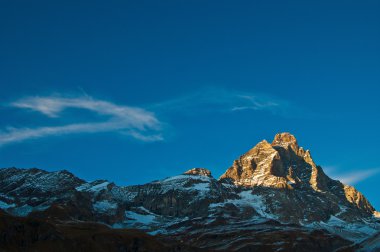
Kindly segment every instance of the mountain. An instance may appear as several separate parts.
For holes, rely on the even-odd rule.
[[[176,246],[180,249],[201,249],[209,251],[278,251],[351,251],[359,249],[375,248],[379,242],[380,224],[378,213],[363,195],[354,188],[328,177],[313,160],[309,151],[299,146],[295,137],[287,132],[276,135],[271,144],[264,140],[234,161],[232,165],[219,179],[215,179],[209,170],[202,168],[194,168],[179,175],[137,186],[119,186],[104,180],[86,182],[67,171],[49,172],[34,168],[30,169],[4,168],[0,170],[0,207],[8,214],[26,219],[36,219],[42,222],[49,222],[53,229],[67,224],[84,225],[88,223],[100,223],[108,227],[111,233],[121,229],[125,230],[138,229],[151,235],[143,237],[149,241],[153,240],[165,246]]]
[[[222,180],[229,180],[235,185],[254,189],[258,194],[263,196],[269,212],[274,213],[281,221],[297,223],[302,222],[308,223],[318,221],[327,221],[332,215],[346,221],[360,220],[363,218],[373,215],[375,210],[365,197],[353,187],[345,185],[338,181],[329,178],[323,171],[321,167],[316,165],[311,156],[310,151],[299,147],[296,138],[292,135],[288,133],[277,134],[271,144],[264,140],[232,163],[234,164],[221,177]]]

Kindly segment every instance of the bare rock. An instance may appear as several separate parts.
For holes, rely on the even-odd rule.
[[[195,168],[191,169],[185,172],[184,174],[191,175],[198,175],[203,176],[212,177],[211,173],[212,172],[207,169],[203,168]]]

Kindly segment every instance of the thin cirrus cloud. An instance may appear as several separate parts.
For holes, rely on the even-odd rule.
[[[338,168],[333,166],[328,166],[324,168],[324,169],[327,174],[335,179],[339,180],[340,181],[345,184],[354,185],[367,179],[375,175],[380,174],[380,168],[364,169],[357,170],[344,173],[343,172],[339,172]]]
[[[240,111],[261,111],[284,117],[295,117],[307,114],[302,112],[300,108],[288,101],[280,99],[264,94],[244,92],[231,89],[209,87],[197,90],[191,93],[161,102],[153,104],[147,107],[153,110],[163,113],[169,113],[194,114],[215,112],[228,113]]]
[[[360,170],[356,171],[345,174],[339,175],[338,178],[342,183],[347,184],[353,185],[365,180],[376,174],[380,173],[380,168],[374,168],[376,169],[372,169]]]
[[[17,128],[9,127],[0,132],[0,146],[11,143],[20,142],[27,140],[51,136],[65,135],[79,133],[91,133],[116,131],[142,141],[146,142],[159,141],[163,140],[161,123],[153,112],[141,108],[117,105],[108,101],[98,100],[88,96],[70,98],[58,96],[49,96],[47,97],[30,97],[24,98],[9,104],[12,107],[31,110],[42,114],[51,118],[56,118],[60,117],[60,113],[69,108],[89,110],[99,115],[105,116],[109,119],[102,121],[79,123],[75,123],[57,126],[44,126],[32,128]]]

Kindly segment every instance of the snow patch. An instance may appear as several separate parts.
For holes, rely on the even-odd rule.
[[[83,191],[98,192],[102,190],[107,189],[107,186],[111,183],[107,181],[101,183],[93,185],[92,183],[86,183],[82,185],[75,188],[78,191]]]
[[[176,176],[170,177],[161,181],[164,182],[170,182],[176,180],[188,180],[189,178],[192,179],[197,180],[201,180],[205,182],[210,182],[211,178],[207,177],[208,176],[196,175],[180,175]]]
[[[328,221],[324,222],[316,222],[309,224],[301,224],[301,225],[315,229],[325,229],[331,233],[336,234],[347,239],[356,243],[359,243],[375,233],[379,232],[379,227],[376,225],[368,223],[350,223],[343,220],[333,215],[332,215]]]
[[[50,207],[48,206],[39,206],[33,207],[27,204],[24,205],[13,209],[10,211],[15,215],[24,217],[28,215],[33,211],[43,211]]]
[[[345,225],[346,223],[345,221],[333,215],[331,215],[329,220],[326,222],[325,223],[332,226],[336,226]]]
[[[156,183],[161,185],[161,189],[160,187],[161,192],[159,193],[165,193],[171,190],[192,191],[198,191],[201,195],[205,195],[210,189],[210,184],[212,180],[212,178],[200,175],[177,175],[179,176],[170,177],[166,179],[155,182]]]
[[[110,211],[114,211],[118,207],[117,203],[110,202],[106,200],[102,201],[98,201],[93,204],[93,207],[96,212],[105,213],[109,212]]]
[[[199,191],[204,191],[202,192],[208,191],[210,190],[209,185],[208,183],[200,183],[198,184],[194,184],[192,188],[193,189]]]
[[[15,207],[15,204],[14,203],[10,204],[6,203],[7,202],[0,201],[0,209],[7,209],[13,207]]]
[[[103,182],[103,183],[96,185],[90,188],[89,191],[97,192],[101,190],[108,188],[106,187],[111,183],[107,182]]]
[[[157,216],[151,213],[147,210],[146,214],[142,214],[131,211],[127,211],[125,212],[125,216],[129,219],[131,219],[131,221],[127,221],[133,223],[138,223],[142,224],[147,225],[154,223]]]
[[[238,207],[247,206],[254,208],[257,213],[262,217],[270,219],[277,219],[277,216],[274,215],[269,213],[267,209],[262,196],[252,194],[252,193],[251,189],[247,191],[243,191],[239,193],[240,199],[238,199],[228,200],[222,203],[214,203],[209,205],[209,208],[213,208],[222,207],[227,203],[231,203]]]

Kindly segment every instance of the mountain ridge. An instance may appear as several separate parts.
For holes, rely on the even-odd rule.
[[[137,228],[166,240],[187,241],[188,245],[196,244],[200,249],[226,250],[226,242],[231,245],[227,250],[248,249],[258,249],[266,246],[272,236],[277,238],[283,243],[270,246],[273,250],[310,245],[311,251],[322,245],[326,251],[361,243],[380,232],[380,219],[375,218],[379,215],[365,197],[353,187],[341,183],[328,177],[320,166],[316,165],[309,151],[299,147],[297,139],[289,133],[276,134],[272,144],[264,140],[234,161],[231,167],[218,179],[212,177],[211,172],[204,168],[193,168],[179,175],[140,185],[120,186],[105,180],[98,180],[87,182],[66,171],[49,172],[38,169],[28,169],[6,168],[0,169],[0,208],[10,214],[30,218],[40,218],[62,222],[94,222],[103,223],[114,228]],[[319,240],[310,242],[310,232],[320,232]],[[221,241],[211,237],[219,237],[227,228],[229,231]],[[303,237],[299,241],[286,239],[287,236]],[[262,244],[252,245],[252,237],[256,237]],[[340,243],[334,245],[331,240],[343,237]],[[240,238],[247,242],[236,243]]]

